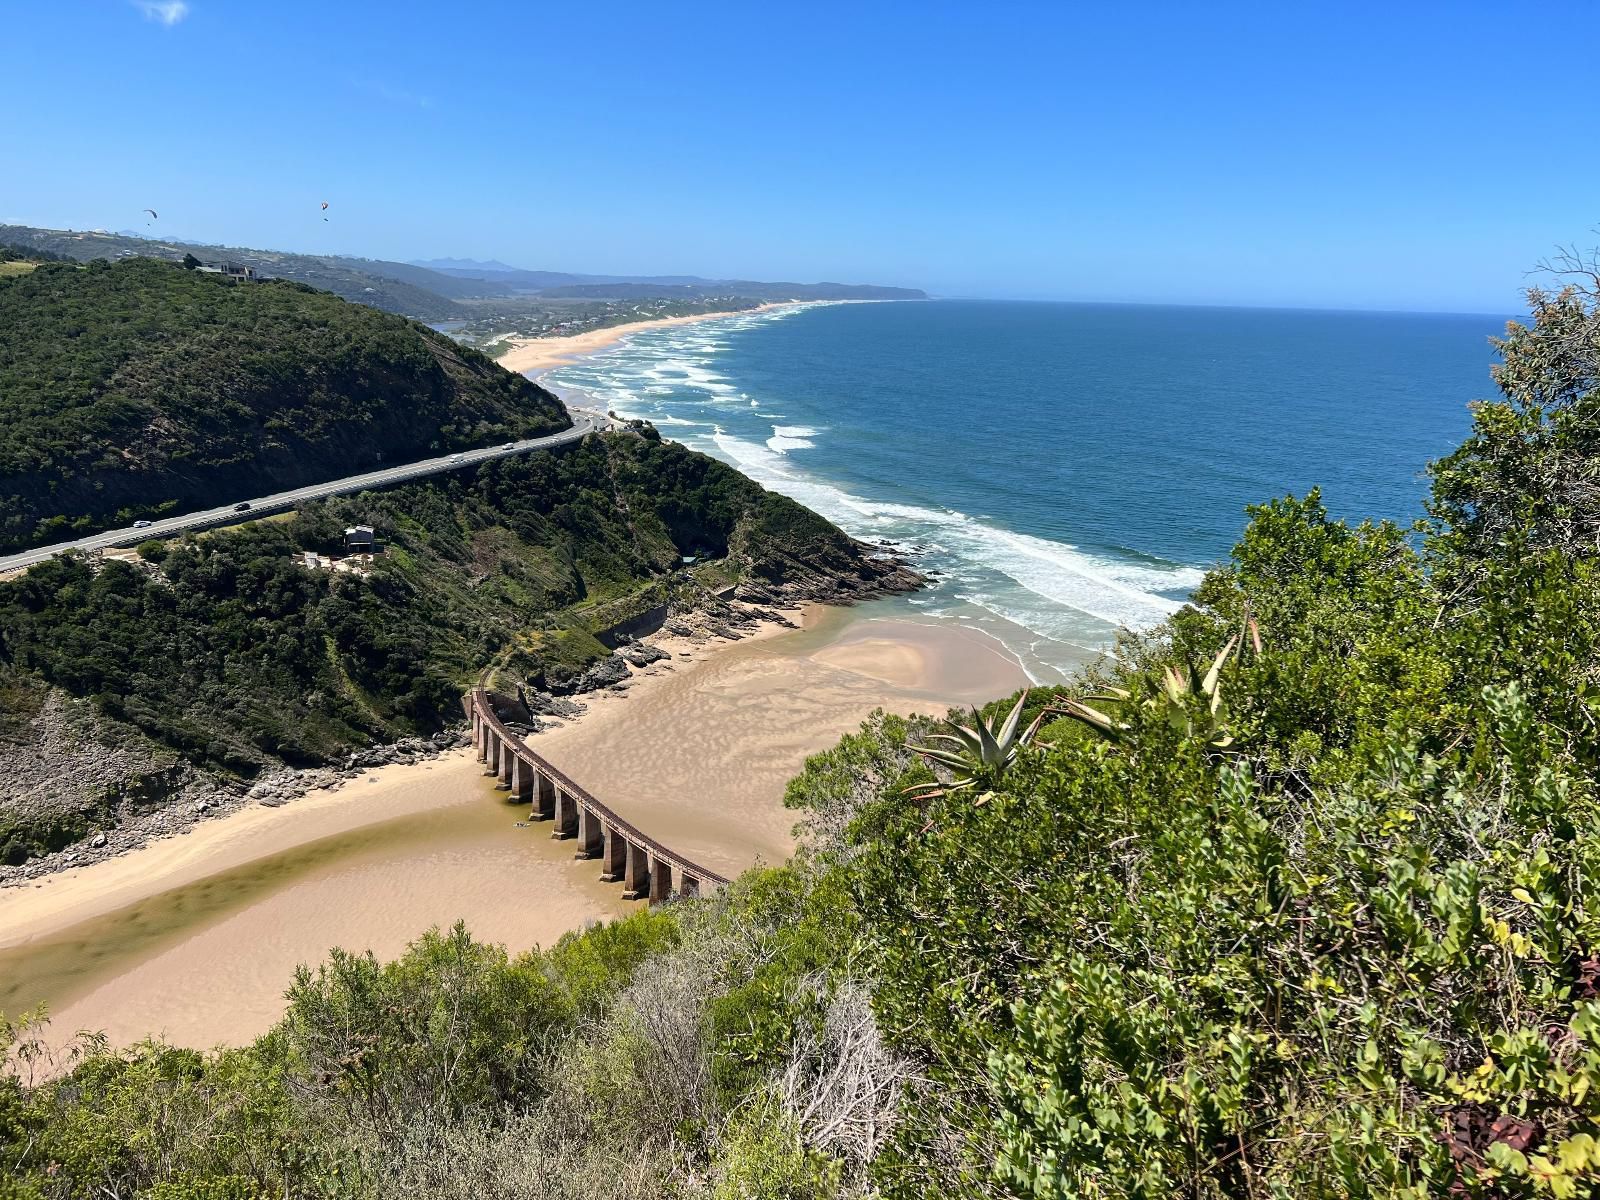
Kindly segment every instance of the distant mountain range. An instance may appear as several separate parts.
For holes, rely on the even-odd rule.
[[[153,238],[133,232],[78,231],[0,224],[0,243],[57,254],[81,261],[141,256],[176,261],[190,253],[203,260],[222,260],[251,267],[263,275],[295,280],[356,302],[430,322],[465,319],[482,313],[482,302],[468,308],[462,301],[520,301],[527,297],[563,300],[699,299],[735,296],[763,300],[806,299],[926,299],[920,290],[866,285],[774,283],[681,276],[614,276],[520,269],[501,262],[449,258],[404,262],[331,255],[316,255]]]
[[[496,260],[482,261],[446,258],[412,261],[413,266],[462,279],[507,285],[520,292],[550,299],[690,299],[736,296],[767,300],[792,299],[926,299],[926,293],[918,289],[825,282],[810,284],[705,278],[695,276],[598,275],[519,269]]]
[[[188,253],[201,259],[227,261],[251,267],[264,275],[295,280],[359,303],[426,321],[458,320],[469,314],[456,301],[469,297],[503,297],[515,294],[515,288],[486,281],[471,282],[404,263],[339,256],[325,256],[158,239],[126,233],[60,230],[0,224],[0,243],[48,251],[81,261],[146,257],[178,262]]]

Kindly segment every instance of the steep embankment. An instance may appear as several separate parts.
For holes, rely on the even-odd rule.
[[[595,635],[644,611],[712,612],[722,625],[737,624],[748,611],[712,594],[729,586],[755,605],[802,599],[845,600],[915,586],[916,577],[848,538],[824,520],[715,461],[659,439],[647,430],[589,438],[565,451],[504,460],[404,487],[312,504],[285,521],[259,523],[145,548],[146,562],[53,559],[0,588],[0,770],[0,861],[19,862],[99,831],[137,824],[178,794],[195,797],[199,772],[233,796],[286,766],[317,771],[379,742],[434,734],[460,717],[460,690],[490,664],[510,686],[564,693],[613,682],[628,669]],[[353,522],[374,525],[385,548],[364,574],[305,567],[303,551],[340,552],[343,527]]]
[[[152,260],[134,259],[116,263],[46,264],[26,273],[0,277],[0,407],[0,551],[45,543],[152,516],[311,483],[446,450],[553,432],[567,425],[565,413],[551,394],[423,326],[286,281],[236,282]]]

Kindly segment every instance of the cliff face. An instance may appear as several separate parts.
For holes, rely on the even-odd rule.
[[[28,274],[0,279],[0,424],[0,551],[59,540],[155,514],[186,511],[460,448],[553,432],[569,422],[553,395],[421,325],[294,284],[279,281],[235,282],[147,259],[115,263],[47,264]]]

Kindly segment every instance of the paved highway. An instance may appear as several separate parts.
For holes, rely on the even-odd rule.
[[[611,424],[603,414],[581,409],[571,409],[572,427],[553,435],[516,442],[499,447],[467,451],[388,468],[263,497],[245,498],[221,507],[153,521],[146,526],[107,531],[71,541],[32,549],[0,558],[0,574],[34,565],[64,551],[101,549],[135,545],[148,539],[168,537],[185,531],[241,522],[266,514],[285,511],[304,501],[391,485],[488,461],[572,443]],[[239,503],[249,503],[248,512],[238,510]]]

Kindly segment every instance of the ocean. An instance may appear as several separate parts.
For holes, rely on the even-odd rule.
[[[1335,516],[1410,521],[1422,516],[1427,464],[1457,444],[1470,428],[1469,400],[1492,395],[1490,337],[1504,330],[1502,316],[1000,302],[936,301],[798,307],[640,332],[606,352],[550,372],[541,381],[563,394],[578,392],[619,414],[651,420],[664,435],[725,460],[762,484],[805,503],[860,539],[895,547],[937,579],[932,589],[894,603],[916,619],[964,622],[1002,641],[1036,680],[1051,682],[1111,644],[1118,627],[1149,628],[1177,609],[1210,566],[1225,559],[1246,523],[1246,505],[1318,486]]]

